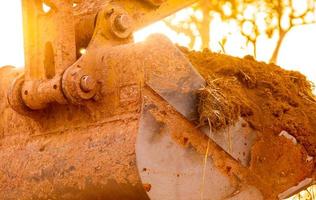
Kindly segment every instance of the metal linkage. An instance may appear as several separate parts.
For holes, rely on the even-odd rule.
[[[10,89],[8,99],[11,107],[20,113],[24,114],[34,110],[40,110],[46,108],[50,103],[66,104],[68,103],[81,105],[90,100],[100,99],[99,91],[102,86],[102,78],[107,75],[102,73],[101,66],[98,66],[96,60],[101,57],[100,53],[106,54],[106,49],[115,46],[132,42],[132,33],[138,29],[162,18],[180,9],[197,1],[193,0],[180,1],[176,0],[116,0],[112,1],[108,0],[83,0],[74,2],[66,0],[23,0],[23,7],[25,38],[25,46],[26,68],[24,76],[15,81]],[[86,49],[87,54],[81,56],[78,52],[82,48]],[[44,5],[48,7],[48,11],[44,9]]]

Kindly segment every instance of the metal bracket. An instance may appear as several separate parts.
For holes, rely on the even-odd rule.
[[[93,99],[97,94],[100,87],[100,80],[103,76],[97,75],[98,70],[98,66],[95,66],[96,55],[99,48],[108,48],[116,45],[128,43],[132,41],[131,35],[133,30],[132,25],[132,19],[125,10],[119,6],[111,5],[105,6],[99,13],[96,24],[95,32],[87,49],[87,54],[81,56],[75,63],[76,57],[75,29],[73,24],[65,23],[65,19],[70,19],[69,22],[74,17],[72,12],[64,8],[72,7],[72,3],[66,0],[60,1],[48,2],[52,9],[48,13],[44,13],[38,1],[27,1],[24,2],[24,15],[26,19],[25,26],[26,31],[25,35],[26,39],[25,46],[27,64],[24,75],[16,79],[9,90],[9,95],[8,99],[9,103],[13,109],[22,114],[27,114],[35,110],[40,110],[46,108],[49,104],[54,103],[65,104],[69,103],[76,104],[82,104],[86,101]],[[48,34],[48,37],[36,37],[44,33]],[[39,29],[38,34],[33,33],[34,29]],[[31,8],[35,8],[35,12],[30,12]],[[38,52],[38,56],[31,56]],[[67,36],[71,34],[71,39]],[[36,43],[40,45],[32,45]]]
[[[9,91],[10,96],[8,97],[9,103],[13,109],[22,114],[28,113],[34,110],[40,110],[45,108],[52,103],[65,104],[69,103],[81,105],[90,100],[97,99],[98,94],[102,84],[102,77],[100,73],[100,66],[96,65],[97,56],[103,57],[99,52],[106,53],[106,50],[99,50],[132,42],[132,35],[133,31],[162,18],[180,9],[197,1],[198,0],[187,0],[183,1],[173,0],[136,0],[132,1],[128,0],[79,0],[75,1],[67,0],[23,0],[24,29],[25,33],[25,51],[26,63],[24,76],[15,81]],[[86,48],[86,54],[82,55],[78,53],[81,48]]]

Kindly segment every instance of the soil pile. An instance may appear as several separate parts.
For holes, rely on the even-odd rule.
[[[259,176],[263,181],[272,186],[276,190],[273,192],[281,192],[307,177],[311,176],[314,170],[315,162],[312,157],[316,156],[316,100],[312,93],[312,85],[303,75],[298,72],[285,70],[273,64],[268,64],[255,61],[252,57],[248,56],[243,59],[233,57],[221,54],[213,53],[208,50],[201,52],[192,52],[185,49],[181,49],[200,73],[207,81],[207,86],[200,91],[200,102],[199,107],[200,119],[200,123],[210,123],[211,127],[214,131],[222,129],[234,124],[241,117],[247,121],[252,128],[258,131],[260,135],[258,140],[252,149],[250,165],[249,169]],[[298,143],[296,146],[291,140],[279,136],[281,131],[285,131],[296,139]]]

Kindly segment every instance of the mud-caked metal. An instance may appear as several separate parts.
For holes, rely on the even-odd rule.
[[[105,199],[109,200],[186,199],[243,199],[249,198],[261,199],[262,195],[258,189],[239,181],[249,172],[210,140],[199,130],[193,122],[197,117],[196,109],[197,99],[196,91],[206,83],[188,60],[169,40],[162,36],[153,36],[143,43],[132,43],[132,32],[137,30],[197,1],[193,0],[180,1],[176,0],[83,0],[79,1],[59,0],[23,0],[26,66],[23,72],[10,67],[0,68],[0,112],[0,159],[5,162],[0,162],[0,199]],[[44,6],[49,6],[48,12],[44,10]],[[85,54],[78,53],[85,48]],[[190,180],[196,185],[190,187]],[[202,183],[197,185],[200,177]]]

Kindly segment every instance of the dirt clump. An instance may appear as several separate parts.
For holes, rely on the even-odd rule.
[[[258,140],[252,148],[250,165],[249,169],[259,176],[263,181],[275,188],[275,192],[281,192],[296,184],[305,178],[312,176],[315,167],[315,162],[312,158],[316,156],[316,102],[315,97],[312,93],[313,85],[307,80],[305,76],[295,71],[288,71],[276,65],[255,61],[250,55],[242,59],[205,50],[201,52],[188,51],[187,49],[181,48],[194,66],[207,81],[207,86],[199,91],[200,100],[198,109],[200,114],[200,124],[209,123],[212,129],[216,131],[235,124],[241,116],[251,127],[260,133]],[[286,138],[278,135],[284,131],[295,138],[298,144],[295,144]]]

